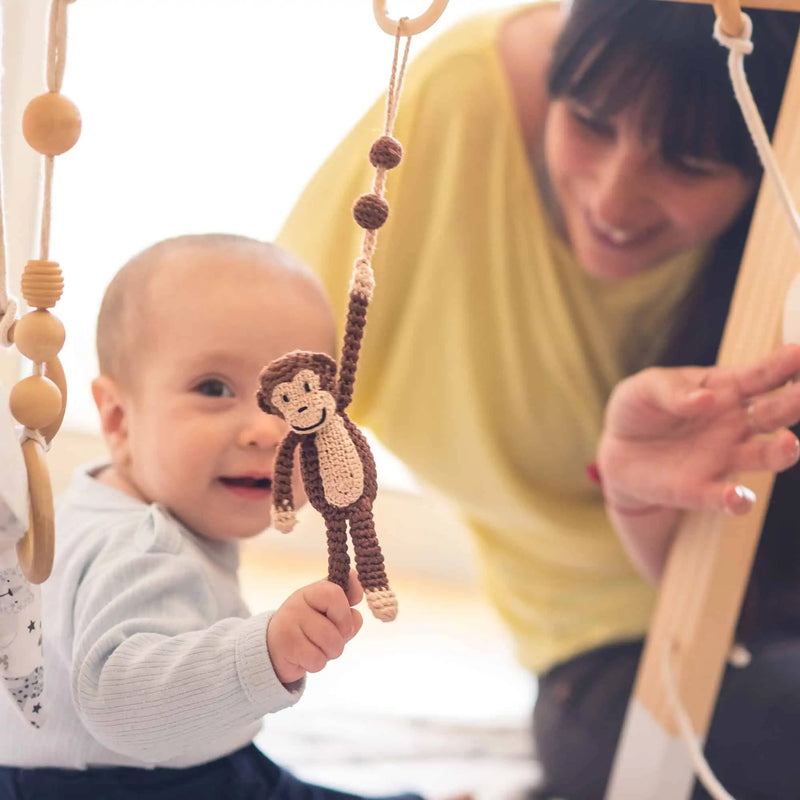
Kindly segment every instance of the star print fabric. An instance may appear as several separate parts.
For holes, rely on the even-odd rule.
[[[26,580],[16,561],[15,550],[0,553],[0,673],[5,687],[14,705],[30,725],[38,729],[44,721],[42,697],[44,680],[42,641],[41,600],[41,589]]]

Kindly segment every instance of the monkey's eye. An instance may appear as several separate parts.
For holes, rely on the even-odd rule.
[[[304,382],[304,389],[306,393],[311,392],[311,387],[309,383],[308,382]]]
[[[193,389],[193,391],[200,394],[208,397],[221,398],[233,398],[234,394],[230,387],[220,379],[212,378],[201,380]]]
[[[289,397],[288,395],[284,393],[282,396],[282,399],[284,403],[289,403],[290,398]]]

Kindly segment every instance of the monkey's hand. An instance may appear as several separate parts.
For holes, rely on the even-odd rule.
[[[290,533],[296,525],[297,519],[295,509],[279,509],[273,506],[271,517],[273,526],[279,531],[283,533]]]

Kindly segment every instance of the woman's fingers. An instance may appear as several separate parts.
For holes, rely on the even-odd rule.
[[[722,486],[721,494],[721,508],[719,509],[734,515],[741,515],[749,512],[755,503],[757,498],[754,492],[746,486],[739,484],[729,484]]]
[[[768,471],[777,472],[787,469],[796,463],[800,454],[800,444],[796,436],[785,428],[773,435],[767,436],[753,436],[737,448],[735,471]]]
[[[748,423],[753,433],[769,433],[780,428],[795,426],[800,420],[800,383],[792,383],[779,390],[767,395],[751,399],[747,404]]]
[[[791,380],[800,370],[800,344],[786,344],[751,366],[735,369],[734,374],[743,396],[751,396],[771,392]]]

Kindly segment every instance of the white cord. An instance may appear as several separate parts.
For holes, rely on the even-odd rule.
[[[4,209],[2,163],[0,166],[0,346],[7,347],[11,346],[12,342],[10,335],[11,328],[16,321],[17,303],[15,298],[8,293],[7,276],[7,259],[6,234],[4,220]]]
[[[697,778],[714,800],[736,800],[733,796],[725,789],[713,773],[704,756],[700,742],[694,731],[691,720],[682,705],[677,691],[676,682],[671,663],[671,643],[665,647],[662,663],[663,677],[669,704],[679,728],[682,737],[687,747]]]
[[[751,39],[752,31],[752,22],[748,14],[742,13],[743,29],[739,36],[731,36],[723,32],[719,16],[715,22],[713,36],[722,45],[729,48],[728,67],[735,95],[741,109],[746,124],[765,171],[777,191],[779,199],[788,219],[797,245],[800,251],[800,220],[791,196],[778,166],[766,131],[749,87],[744,67],[744,56],[752,52],[753,46]]]

